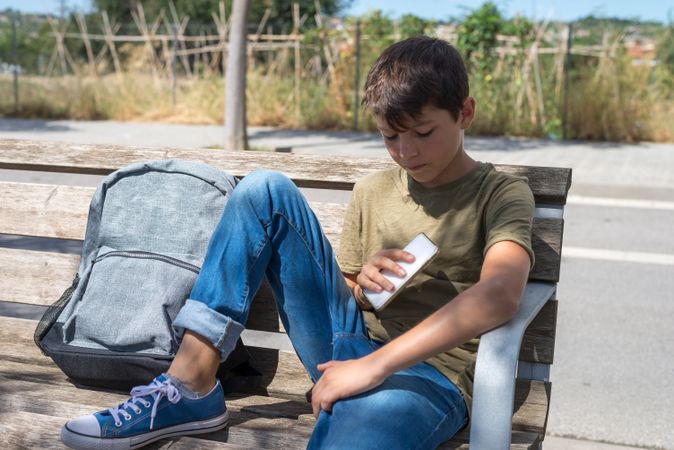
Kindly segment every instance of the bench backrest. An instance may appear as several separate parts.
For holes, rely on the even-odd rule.
[[[263,167],[283,171],[300,187],[340,190],[349,190],[358,179],[370,172],[390,168],[395,163],[385,160],[368,160],[271,153],[139,148],[26,141],[4,140],[0,142],[0,168],[104,175],[132,162],[173,158],[201,161],[240,177],[257,168]],[[84,235],[89,203],[95,188],[6,182],[0,182],[0,233],[26,236],[82,240]],[[311,383],[283,333],[270,290],[263,285],[252,307],[244,341],[254,342],[257,347],[250,347],[255,368],[262,373],[262,388],[277,396],[301,397],[311,387]],[[537,207],[533,230],[533,246],[536,262],[529,279],[556,283],[559,278],[563,230],[563,210],[570,184],[571,169],[497,165],[498,170],[527,177],[535,198]],[[550,300],[526,330],[520,353],[519,375],[524,381],[518,384],[514,422],[518,421],[521,430],[545,433],[549,393],[549,365],[553,363],[557,307],[557,300]],[[0,248],[0,300],[37,305],[48,305],[54,302],[69,285],[77,269],[79,256],[75,255]],[[339,248],[339,236],[346,205],[334,203],[311,203],[334,249]]]

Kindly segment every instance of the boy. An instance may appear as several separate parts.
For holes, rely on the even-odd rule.
[[[509,320],[515,314],[533,259],[530,241],[534,202],[525,180],[496,172],[491,165],[474,161],[463,150],[463,134],[475,115],[475,100],[469,96],[466,70],[458,52],[446,42],[421,36],[396,43],[383,52],[368,74],[364,103],[373,112],[387,148],[398,168],[367,176],[355,186],[345,220],[338,265],[313,213],[295,186],[281,174],[265,171],[253,172],[236,187],[212,237],[201,272],[187,302],[173,324],[183,341],[169,370],[147,386],[135,387],[130,400],[109,410],[71,420],[62,428],[62,441],[73,447],[127,448],[143,445],[165,436],[208,432],[226,426],[227,416],[222,389],[215,377],[218,364],[231,352],[247,318],[250,303],[264,275],[270,282],[282,321],[299,356],[315,384],[310,402],[318,419],[308,448],[362,449],[381,448],[434,448],[466,425],[470,408],[472,369],[478,342],[476,336]],[[364,288],[379,291],[392,287],[380,272],[385,269],[402,274],[398,261],[413,261],[413,256],[401,250],[418,232],[424,232],[441,248],[438,255],[387,308],[375,313],[362,293]]]

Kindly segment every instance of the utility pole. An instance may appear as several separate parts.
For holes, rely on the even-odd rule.
[[[250,6],[250,0],[234,0],[230,17],[230,23],[225,81],[225,141],[224,146],[225,150],[244,150],[248,148],[246,128],[246,100],[245,93],[246,89],[247,43],[247,19]]]
[[[65,31],[66,25],[65,27],[66,4],[66,0],[59,0],[60,9],[59,28],[59,34],[62,35]],[[64,57],[65,50],[61,55],[61,66],[62,76],[66,76],[67,70],[65,56]],[[63,43],[62,36],[59,45],[60,47]]]
[[[361,33],[360,20],[356,20],[355,48],[355,68],[354,91],[353,118],[354,118],[353,125],[354,130],[358,129],[360,101],[359,99],[360,79],[360,71],[361,49]]]
[[[176,104],[176,53],[177,39],[176,32],[177,24],[173,23],[171,26],[172,39],[171,58],[171,63],[172,85],[172,100],[174,107]]]
[[[567,38],[566,55],[564,63],[564,81],[563,100],[562,123],[562,139],[568,139],[568,129],[567,131],[568,123],[568,101],[569,79],[569,73],[571,65],[571,61],[572,53],[571,55],[572,37],[572,26],[570,22],[567,31]]]
[[[66,2],[66,0],[59,0],[60,8],[60,20],[61,24],[63,24],[65,20]]]
[[[19,106],[18,79],[19,68],[17,54],[17,39],[16,34],[17,16],[16,14],[11,17],[12,25],[12,40],[11,44],[12,58],[13,86],[14,96],[14,113],[17,114],[19,110]]]

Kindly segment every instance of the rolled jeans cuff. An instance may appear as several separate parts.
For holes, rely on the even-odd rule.
[[[173,322],[173,328],[178,338],[182,340],[185,330],[189,330],[207,339],[216,348],[220,351],[221,361],[226,360],[229,355],[234,349],[239,337],[245,327],[231,318],[211,309],[204,303],[196,300],[188,299],[181,309]]]

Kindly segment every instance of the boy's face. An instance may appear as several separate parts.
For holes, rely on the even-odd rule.
[[[470,124],[473,118],[475,109],[475,100],[469,96],[464,102],[458,121],[453,118],[449,111],[428,105],[423,108],[419,117],[407,121],[406,127],[402,132],[398,132],[391,128],[382,116],[375,116],[378,129],[381,131],[387,149],[393,160],[405,170],[416,181],[426,187],[436,187],[450,182],[464,175],[472,166],[473,162],[465,153],[463,149],[463,132]]]

